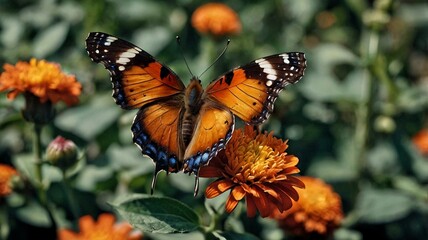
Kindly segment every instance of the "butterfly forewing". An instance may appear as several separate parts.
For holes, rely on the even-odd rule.
[[[303,53],[295,52],[273,55],[255,60],[248,64],[234,69],[213,82],[207,87],[206,92],[207,97],[215,100],[230,109],[233,113],[246,122],[252,124],[259,124],[265,121],[273,110],[273,105],[280,91],[289,84],[297,82],[303,76],[306,65],[306,60]]]
[[[117,104],[126,109],[130,109],[139,108],[154,101],[177,94],[184,91],[185,87],[176,74],[167,67],[159,63],[149,54],[131,43],[105,33],[95,32],[91,32],[86,40],[86,48],[89,55],[94,62],[102,63],[110,73],[113,87],[113,96]]]

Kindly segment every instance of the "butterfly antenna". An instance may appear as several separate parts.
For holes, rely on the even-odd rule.
[[[198,78],[202,77],[202,75],[206,72],[223,56],[227,49],[229,45],[230,41],[230,39],[228,39],[225,47],[221,53],[220,54],[207,69],[200,74]]]
[[[184,54],[180,43],[180,37],[178,36],[176,36],[176,40],[180,50],[180,52],[183,58],[187,68],[192,77],[194,76],[191,70],[190,69]]]

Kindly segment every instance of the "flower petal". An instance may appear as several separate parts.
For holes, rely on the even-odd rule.
[[[250,195],[248,195],[246,196],[247,210],[247,216],[249,217],[253,217],[255,216],[257,212],[257,208],[255,203],[254,202],[254,197]]]
[[[231,196],[232,194],[234,198],[238,201],[239,201],[245,197],[246,193],[246,191],[240,186],[236,186],[238,187],[233,188],[231,192]]]
[[[229,189],[233,186],[233,182],[229,181],[231,180],[224,179],[220,179],[213,182],[206,188],[205,192],[205,196],[208,198],[213,198],[218,196]]]
[[[231,213],[236,207],[239,201],[235,200],[232,194],[231,193],[228,197],[227,202],[226,200],[226,204],[225,206],[226,212]]]
[[[91,231],[95,226],[95,222],[91,215],[85,215],[79,219],[79,227],[82,232]]]

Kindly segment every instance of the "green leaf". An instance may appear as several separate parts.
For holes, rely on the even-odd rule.
[[[118,117],[120,113],[120,108],[116,106],[113,103],[111,96],[103,95],[101,96],[99,95],[91,102],[89,104],[74,108],[68,110],[56,118],[55,123],[58,127],[66,131],[72,132],[85,139],[86,140],[90,140],[94,138],[99,134],[108,128]]]
[[[149,29],[143,28],[145,29],[135,31],[133,41],[137,46],[145,46],[146,51],[147,51],[153,55],[155,55],[159,53],[171,40],[172,39],[172,35],[170,30],[164,27],[154,27]]]
[[[104,167],[100,167],[92,165],[86,165],[79,174],[76,180],[76,188],[87,191],[92,191],[96,188],[97,184],[97,183],[108,180],[108,179],[112,178],[113,174],[113,170],[110,166]]]
[[[35,37],[33,48],[33,55],[39,58],[43,58],[52,53],[56,51],[61,47],[65,40],[69,29],[69,24],[64,22],[60,22],[53,25],[41,32]]]
[[[41,206],[35,202],[31,201],[24,207],[19,208],[17,211],[17,216],[18,216],[20,220],[34,226],[43,227],[47,227],[51,226],[51,222],[48,215],[47,211]]]
[[[144,232],[161,233],[182,233],[194,231],[199,228],[199,216],[188,206],[174,199],[163,197],[157,197],[140,194],[136,194],[134,195],[128,196],[123,199],[119,199],[116,203],[112,203],[112,205],[119,213],[123,217],[132,225]]]
[[[226,232],[221,232],[217,231],[219,232],[213,232],[213,235],[218,238],[216,239],[223,240],[257,240],[260,239],[255,236],[247,233],[240,233],[225,231]]]
[[[34,155],[26,153],[24,154],[17,154],[14,160],[13,159],[14,164],[21,174],[25,175],[29,180],[34,185],[40,184],[36,178],[36,167],[34,159]],[[45,162],[42,166],[42,170],[43,180],[42,184],[47,188],[53,182],[58,182],[62,180],[62,174],[60,170],[56,167],[50,165]]]
[[[355,210],[359,217],[359,221],[362,222],[375,224],[379,224],[391,222],[400,219],[404,217],[413,209],[414,205],[414,201],[407,195],[399,191],[393,190],[378,190],[370,189],[368,190],[363,190],[358,197]]]

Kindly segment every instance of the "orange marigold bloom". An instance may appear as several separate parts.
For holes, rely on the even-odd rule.
[[[413,135],[412,141],[413,143],[422,154],[427,155],[428,155],[428,129],[421,129],[414,137]]]
[[[195,10],[193,14],[191,19],[192,25],[198,32],[203,33],[207,33],[211,34],[215,36],[219,36],[231,34],[238,34],[241,30],[241,23],[238,16],[236,12],[226,5],[221,3],[208,3],[201,6]]]
[[[226,203],[226,211],[229,213],[233,211],[237,205],[239,201],[245,197],[247,206],[247,215],[251,217],[256,215],[257,209],[262,217],[267,217],[276,209],[282,212],[291,207],[292,203],[290,198],[297,200],[299,197],[297,192],[293,187],[304,188],[304,184],[299,180],[291,175],[300,172],[296,166],[298,162],[298,158],[292,155],[288,155],[285,151],[288,147],[287,142],[273,137],[273,133],[267,134],[258,133],[250,126],[246,126],[244,130],[240,129],[234,132],[225,150],[221,151],[218,156],[212,159],[207,167],[202,167],[199,173],[200,177],[214,177],[219,178],[208,186],[205,192],[206,198],[213,198],[228,190],[231,190]]]
[[[9,91],[7,95],[8,99],[14,99],[19,93],[30,93],[39,98],[42,103],[49,101],[56,103],[59,101],[64,101],[68,106],[78,103],[78,97],[81,92],[81,85],[73,75],[67,75],[61,71],[61,68],[59,64],[54,63],[43,60],[37,60],[33,58],[28,62],[19,62],[15,65],[5,64],[3,67],[5,71],[0,76],[0,91]]]
[[[306,189],[297,189],[299,196],[299,200],[293,204],[291,208],[283,213],[275,212],[271,217],[277,219],[281,228],[297,235],[313,234],[326,235],[330,233],[339,226],[343,217],[341,198],[337,193],[333,191],[332,187],[319,179],[311,177],[298,177],[305,185]]]
[[[5,196],[11,193],[12,190],[11,189],[9,183],[11,177],[18,174],[16,170],[12,167],[8,165],[4,164],[0,164],[0,197],[3,196]]]
[[[104,213],[99,216],[97,222],[89,215],[84,216],[79,219],[79,223],[80,233],[76,233],[70,230],[64,229],[59,230],[58,238],[60,240],[137,240],[142,239],[142,233],[138,231],[132,231],[132,226],[127,223],[119,223],[115,224],[115,219],[114,215],[108,213]]]

